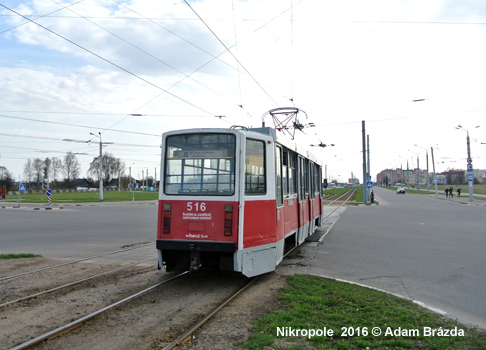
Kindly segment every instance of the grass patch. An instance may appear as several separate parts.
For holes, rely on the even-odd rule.
[[[382,292],[359,286],[313,276],[294,275],[286,278],[291,287],[282,290],[280,300],[283,305],[281,309],[255,322],[256,331],[247,342],[237,344],[243,349],[260,349],[267,347],[274,349],[439,349],[486,349],[486,334],[468,328],[440,315],[436,314],[409,301]],[[333,330],[332,336],[291,336],[277,334],[277,330],[324,330]],[[442,328],[442,334],[444,329],[455,330],[464,336],[439,336],[437,330],[435,335],[426,335],[429,326],[430,330]],[[373,336],[372,331],[377,326],[381,331],[380,336]],[[343,336],[343,326],[354,336]],[[401,331],[398,335],[392,334]],[[385,335],[388,331],[393,333]]]
[[[0,259],[12,259],[29,258],[42,257],[41,255],[33,254],[26,254],[20,253],[22,254],[0,254]]]
[[[135,191],[133,194],[129,191],[103,191],[103,202],[115,202],[132,201],[132,195],[135,201],[155,200],[158,199],[158,192]],[[54,191],[53,192],[51,197],[52,203],[74,203],[95,202],[99,202],[99,192],[97,191],[84,192],[58,193]],[[20,199],[21,203],[46,203],[48,202],[46,194],[42,193],[35,193],[29,194],[20,194]],[[19,199],[19,195],[7,195],[5,200],[16,201]]]
[[[324,195],[335,194],[336,194],[340,195],[345,193],[351,188],[334,188],[332,189],[325,189],[323,192]]]

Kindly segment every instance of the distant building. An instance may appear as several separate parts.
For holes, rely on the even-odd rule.
[[[386,169],[377,174],[376,178],[378,183],[385,186],[406,185],[417,185],[420,177],[420,184],[426,184],[427,180],[427,171],[422,169],[418,170],[419,169],[408,170],[400,168],[394,169]],[[429,173],[429,180],[431,184],[433,181],[433,174]]]
[[[376,183],[386,186],[393,186],[400,185],[405,186],[409,184],[415,187],[418,183],[418,177],[420,177],[420,185],[427,185],[427,171],[421,168],[419,174],[417,169],[410,170],[406,170],[399,168],[395,169],[385,169],[376,175]],[[462,169],[451,169],[444,172],[436,174],[437,184],[442,185],[464,185],[468,183],[468,176],[470,173]],[[474,183],[479,184],[486,183],[486,170],[474,169],[472,173],[474,179]],[[434,177],[433,173],[429,173],[429,183],[434,184]]]

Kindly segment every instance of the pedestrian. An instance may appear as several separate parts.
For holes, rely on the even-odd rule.
[[[453,189],[452,185],[449,189],[449,194],[452,199],[453,197]]]
[[[374,197],[375,199],[374,193],[372,190],[370,195],[371,203],[374,203]]]
[[[461,193],[462,189],[460,188],[458,188],[457,191],[457,196],[460,198]]]
[[[446,188],[445,191],[446,198],[448,198],[449,194],[449,189]]]

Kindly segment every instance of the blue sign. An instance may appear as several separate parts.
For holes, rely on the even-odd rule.
[[[473,175],[471,174],[469,175],[468,176],[468,181],[471,182],[473,181]]]
[[[52,194],[52,189],[51,191],[50,189],[46,191],[46,194],[49,198]]]
[[[372,181],[368,181],[367,184],[367,188],[372,188],[373,186],[373,182]]]
[[[19,189],[19,191],[25,191],[26,189],[26,185],[24,184],[20,184]]]

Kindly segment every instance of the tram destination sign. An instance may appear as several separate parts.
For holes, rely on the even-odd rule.
[[[230,157],[228,154],[228,150],[188,150],[190,151],[185,150],[182,150],[178,151],[174,151],[174,159],[187,159],[210,158],[226,158]]]

